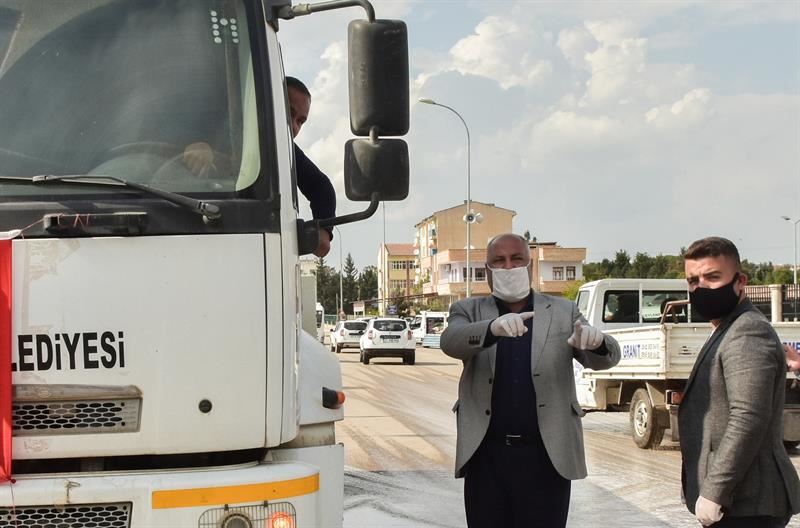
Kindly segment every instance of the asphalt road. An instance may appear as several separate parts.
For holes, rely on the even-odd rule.
[[[451,408],[456,399],[460,362],[450,359],[439,350],[418,348],[416,366],[403,366],[399,359],[375,359],[368,365],[359,364],[357,350],[340,353],[346,395],[345,420],[337,425],[337,440],[345,445],[345,528],[421,528],[426,527],[461,528],[465,526],[462,498],[462,481],[453,478],[456,432]],[[630,440],[627,413],[598,413],[588,413],[583,420],[589,477],[573,483],[569,526],[573,528],[602,527],[695,527],[700,526],[680,502],[680,454],[676,445],[666,442],[659,450],[640,450]],[[800,528],[800,515],[788,526]],[[792,455],[795,466],[800,467],[800,455]]]

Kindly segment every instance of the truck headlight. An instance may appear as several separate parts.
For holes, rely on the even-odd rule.
[[[253,525],[250,519],[246,516],[242,514],[238,513],[234,513],[229,515],[223,519],[221,524],[221,528],[253,528]]]
[[[206,510],[199,519],[198,528],[296,528],[296,512],[294,506],[289,502],[278,502],[270,503],[266,502],[260,505],[244,506],[228,506]]]

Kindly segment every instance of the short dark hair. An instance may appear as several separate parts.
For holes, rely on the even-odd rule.
[[[731,259],[735,263],[737,270],[741,270],[741,264],[739,252],[735,245],[729,240],[722,237],[707,237],[696,241],[691,244],[684,255],[684,260],[695,260],[708,257],[712,257],[725,256]]]
[[[310,91],[308,89],[305,84],[298,79],[290,76],[285,77],[287,88],[293,88],[299,91],[305,95],[310,99],[311,97]]]

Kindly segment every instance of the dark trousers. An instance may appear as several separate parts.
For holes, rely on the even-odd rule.
[[[722,520],[712,525],[708,528],[784,528],[788,523],[790,519],[765,516],[749,517],[735,517],[723,516]]]
[[[556,472],[540,438],[537,434],[535,440],[528,445],[507,446],[500,440],[485,439],[466,467],[464,490],[466,516],[469,528],[563,528],[566,524],[569,507],[571,483]]]

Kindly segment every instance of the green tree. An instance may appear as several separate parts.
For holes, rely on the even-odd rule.
[[[577,280],[572,283],[568,288],[564,290],[563,295],[566,298],[574,301],[577,297],[579,290],[582,285],[586,283],[586,280]]]
[[[316,276],[317,288],[317,301],[323,305],[326,314],[334,314],[338,312],[337,298],[339,291],[339,274],[332,268],[325,264],[324,258],[319,258],[317,262]]]
[[[405,294],[402,290],[398,289],[391,292],[390,297],[389,304],[396,306],[396,315],[399,317],[406,317],[410,315],[410,304],[405,296]]]
[[[344,300],[343,307],[346,314],[353,315],[353,308],[352,303],[358,299],[358,273],[353,258],[349,252],[344,262],[343,277],[342,275],[343,282],[342,287]]]
[[[378,295],[378,281],[377,268],[374,266],[366,266],[359,275],[357,281],[357,298],[363,300],[375,299]]]

